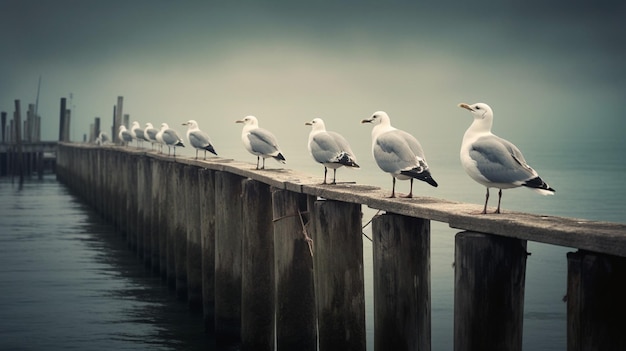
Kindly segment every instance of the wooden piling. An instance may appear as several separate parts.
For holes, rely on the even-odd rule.
[[[166,218],[165,246],[166,262],[166,280],[169,287],[176,290],[176,260],[177,218],[178,186],[179,182],[177,181],[178,171],[177,167],[175,163],[168,163],[168,166],[166,175],[168,178],[168,188],[165,194],[165,206],[166,211],[164,214]]]
[[[242,185],[242,202],[243,206],[242,229],[243,233],[242,250],[243,257],[242,268],[242,310],[241,314],[242,324],[242,350],[274,351],[275,321],[274,310],[275,306],[274,257],[274,235],[272,219],[272,199],[269,185],[250,179],[244,179]]]
[[[316,312],[314,290],[313,263],[308,243],[305,239],[303,233],[303,225],[299,214],[306,210],[306,195],[275,189],[272,196],[274,223],[275,266],[276,292],[276,336],[277,350],[317,350],[316,323]]]
[[[626,258],[580,250],[576,253],[567,253],[568,267],[567,300],[567,351],[626,350],[626,333],[624,333],[624,317],[626,313],[626,286],[623,281],[626,276]]]
[[[430,281],[430,221],[423,219],[387,213],[375,217],[372,222],[374,257],[374,336],[375,350],[431,350],[431,304]]]
[[[16,138],[15,137],[16,150],[16,166],[17,174],[19,177],[19,189],[22,189],[24,180],[23,157],[22,151],[21,126],[21,111],[20,100],[15,100],[15,112],[14,116],[16,132],[15,130]]]
[[[363,247],[361,225],[361,205],[335,201],[317,200],[308,208],[312,219],[310,227],[315,248],[314,259],[315,269],[319,343],[320,350],[366,350],[364,281],[363,270]]]
[[[187,300],[190,308],[202,310],[202,255],[201,232],[201,212],[199,186],[198,170],[196,167],[186,166],[184,170],[185,171],[186,191],[186,206],[187,222],[185,226],[187,230],[186,235],[186,263],[187,285]]]
[[[67,141],[64,134],[65,130],[66,108],[66,98],[61,98],[60,101],[60,112],[59,117],[60,115],[59,124],[59,138],[58,140],[62,142]]]
[[[204,169],[200,169],[199,174],[199,183],[201,230],[202,262],[202,286],[203,308],[203,317],[206,331],[213,333],[215,328],[215,226],[215,210],[216,206],[215,191],[215,171]]]
[[[242,227],[241,178],[242,177],[224,172],[217,172],[215,178],[215,279],[215,327],[216,343],[221,344],[229,344],[233,342],[240,343],[241,327],[241,299],[242,289],[241,285],[242,259]]]
[[[150,198],[151,207],[150,208],[150,221],[149,225],[150,241],[150,249],[151,253],[150,264],[152,271],[156,273],[160,273],[160,257],[161,253],[159,244],[161,228],[160,217],[161,208],[160,199],[161,188],[163,180],[162,162],[154,159],[150,159],[151,167],[151,173],[152,183]]]
[[[527,252],[525,240],[466,231],[457,234],[455,242],[455,296],[454,319],[454,351],[475,350],[522,350],[522,336],[525,274]]]
[[[176,204],[173,212],[175,213],[175,230],[173,238],[175,271],[176,281],[176,294],[179,299],[183,300],[187,300],[188,295],[187,268],[187,234],[188,218],[187,203],[189,202],[188,193],[189,179],[184,164],[174,163],[175,170],[175,176],[176,188],[172,190],[176,199]]]

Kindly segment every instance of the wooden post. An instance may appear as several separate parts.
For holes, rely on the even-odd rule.
[[[186,209],[187,217],[186,230],[187,228],[186,239],[187,244],[186,251],[187,292],[187,298],[190,308],[202,310],[202,256],[201,233],[201,212],[199,187],[198,168],[190,166],[185,166],[186,194]]]
[[[277,350],[317,350],[316,323],[316,312],[314,290],[313,263],[308,244],[303,235],[303,227],[300,217],[300,212],[306,210],[306,196],[284,190],[275,189],[272,195],[274,226],[276,293],[277,308],[276,313],[276,334]]]
[[[15,114],[14,116],[16,132],[16,136],[15,141],[17,154],[16,161],[16,165],[17,173],[19,177],[19,189],[22,189],[24,180],[23,159],[21,137],[21,129],[20,131],[21,123],[21,111],[20,100],[15,100]]]
[[[155,274],[160,272],[160,256],[161,254],[159,244],[161,228],[160,217],[161,208],[160,201],[160,196],[163,176],[161,162],[158,160],[150,158],[152,178],[150,216],[151,218],[149,226],[150,230],[150,244],[151,256],[150,261],[152,270]]]
[[[242,275],[242,350],[274,350],[275,322],[275,308],[274,299],[275,291],[274,268],[274,235],[272,219],[272,200],[269,186],[251,179],[245,179],[242,184],[243,194],[242,202],[243,206],[243,215],[242,222],[243,235],[242,250],[243,254]]]
[[[372,224],[374,259],[374,306],[375,350],[431,350],[431,308],[430,275],[430,221],[428,220],[388,213],[374,218]]]
[[[310,229],[315,247],[314,260],[315,268],[319,342],[319,350],[366,350],[365,304],[364,291],[363,258],[363,248],[361,224],[361,206],[357,204],[321,200],[313,203],[309,208],[311,216],[311,224]]]
[[[146,224],[145,222],[147,207],[149,203],[146,200],[145,195],[150,192],[149,184],[150,176],[148,173],[147,164],[147,159],[142,155],[133,155],[134,162],[136,166],[136,175],[135,184],[136,190],[135,211],[136,215],[134,223],[135,223],[136,251],[137,257],[142,260],[144,259],[145,249],[145,228]]]
[[[626,350],[626,334],[624,330],[624,317],[626,313],[626,286],[623,281],[626,276],[626,258],[600,254],[581,250],[574,253],[567,253],[568,265],[567,304],[567,351],[616,350]]]
[[[175,178],[176,188],[172,190],[176,197],[176,204],[174,209],[175,215],[175,231],[173,239],[174,253],[174,259],[176,274],[176,294],[179,299],[183,300],[187,300],[188,295],[187,270],[187,210],[186,205],[189,201],[187,194],[187,189],[189,182],[184,164],[174,163],[175,171]]]
[[[241,301],[242,287],[241,283],[242,261],[242,228],[241,177],[227,172],[217,172],[215,179],[215,243],[216,247],[215,258],[215,333],[217,345],[236,343],[240,342],[241,326]]]
[[[65,129],[66,107],[66,98],[61,98],[60,103],[60,112],[59,133],[59,139],[57,139],[61,142],[66,141],[64,134]]]
[[[71,115],[71,110],[69,109],[67,109],[65,115],[64,130],[63,135],[64,133],[64,140],[62,141],[69,142],[71,138],[70,135]]]
[[[473,350],[522,350],[523,313],[525,273],[527,252],[525,240],[471,232],[462,232],[456,235],[455,244],[455,299],[454,322],[454,351]]]
[[[164,215],[166,216],[167,230],[165,234],[165,245],[166,261],[167,283],[170,288],[176,289],[176,253],[177,225],[178,187],[179,183],[177,180],[178,172],[176,164],[171,162],[167,162],[168,164],[166,176],[169,178],[168,183],[168,189],[164,202],[166,211]]]
[[[119,139],[118,134],[118,130],[121,125],[122,125],[123,107],[123,98],[122,96],[118,96],[117,100],[117,104],[114,108],[114,121],[113,130],[112,132],[113,142],[117,144],[121,142]]]
[[[200,205],[202,258],[202,274],[203,316],[206,331],[212,334],[215,329],[215,214],[216,208],[215,191],[215,171],[202,168],[199,172],[199,183]]]
[[[170,191],[170,184],[173,180],[170,179],[170,174],[171,162],[157,161],[159,170],[159,177],[158,200],[159,206],[158,221],[159,225],[158,238],[159,265],[161,274],[166,282],[168,278],[168,248],[167,250],[169,233],[171,229],[169,224],[171,221],[171,210],[172,206],[170,201],[172,201]]]
[[[3,110],[0,114],[0,122],[2,138],[2,143],[6,143],[7,142],[6,135],[6,131],[7,113],[4,111]]]

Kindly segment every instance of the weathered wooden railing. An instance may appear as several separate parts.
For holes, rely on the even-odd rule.
[[[361,204],[387,212],[373,218],[375,350],[431,350],[430,242],[430,219],[464,230],[456,236],[455,265],[454,350],[521,350],[527,240],[577,248],[579,252],[568,254],[567,320],[568,350],[626,350],[623,316],[626,312],[626,225],[510,212],[496,216],[477,216],[481,206],[430,198],[417,198],[407,201],[385,198],[380,188],[360,185],[321,186],[318,179],[287,170],[256,171],[248,164],[222,159],[203,161],[172,157],[130,148],[60,144],[57,169],[58,178],[79,193],[101,213],[121,228],[130,244],[151,268],[163,275],[181,298],[186,298],[192,306],[203,306],[207,326],[215,331],[218,340],[241,342],[243,349],[264,350],[359,350],[366,349],[361,216]]]

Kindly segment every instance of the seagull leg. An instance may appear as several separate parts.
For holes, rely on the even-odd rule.
[[[322,184],[327,184],[327,167],[324,166],[324,180]]]
[[[404,197],[406,198],[412,198],[413,196],[412,192],[413,182],[413,178],[411,178],[410,181],[410,192],[409,194]]]
[[[396,181],[395,177],[392,177],[393,182],[392,189],[392,193],[390,197],[391,198],[395,198],[395,187]]]
[[[204,150],[204,160],[206,160],[206,150]]]
[[[258,171],[259,167],[259,156],[257,156],[257,161],[256,168]]]
[[[262,158],[262,168],[260,169],[265,169],[265,158]]]
[[[336,183],[336,170],[338,169],[333,169],[333,180],[332,184],[335,185]]]
[[[489,188],[487,188],[485,199],[484,210],[483,208],[482,214],[486,214],[488,200],[489,198]]]
[[[497,210],[494,213],[500,214],[501,213],[500,208],[501,199],[502,195],[502,189],[499,189],[499,193],[497,194],[499,194]]]

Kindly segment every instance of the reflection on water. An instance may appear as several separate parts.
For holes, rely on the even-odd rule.
[[[189,311],[186,302],[177,301],[160,279],[146,271],[142,263],[128,250],[125,240],[108,224],[70,195],[64,187],[50,177],[41,182],[26,182],[22,192],[5,179],[0,180],[0,284],[0,349],[7,350],[191,350],[212,349],[213,341],[203,330],[202,314]]]

